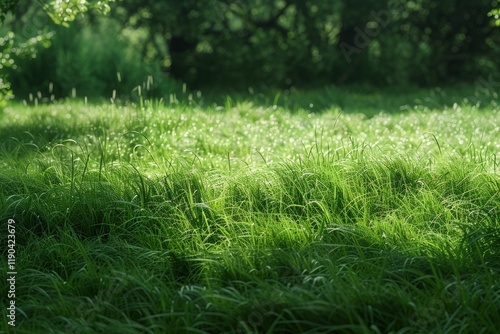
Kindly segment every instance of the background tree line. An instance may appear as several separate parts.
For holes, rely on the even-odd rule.
[[[14,89],[23,94],[45,89],[51,81],[56,93],[67,96],[74,86],[80,94],[108,96],[112,91],[129,92],[135,86],[153,78],[152,89],[159,93],[177,88],[177,82],[184,82],[194,88],[213,87],[230,88],[264,84],[270,87],[282,87],[358,83],[378,85],[432,85],[474,80],[479,76],[498,72],[500,64],[500,34],[495,22],[498,17],[496,0],[461,1],[457,0],[335,0],[304,1],[300,0],[191,0],[176,1],[129,0],[110,3],[112,9],[106,17],[95,11],[89,11],[68,28],[54,25],[37,2],[19,1],[2,29],[17,32],[29,30],[36,22],[47,22],[38,32],[55,31],[50,37],[52,46],[39,51],[37,58],[19,59],[17,71],[9,73]]]

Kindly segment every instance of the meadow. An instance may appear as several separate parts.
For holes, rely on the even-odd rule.
[[[133,103],[106,102],[89,104],[79,97],[51,103],[15,102],[0,113],[0,213],[4,235],[9,218],[16,223],[16,327],[1,322],[0,331],[7,333],[484,333],[496,333],[500,323],[500,108],[494,98],[485,102],[466,97],[462,91],[431,90],[408,93],[356,93],[330,88],[322,91],[269,96],[248,95],[210,101],[201,93],[165,100],[139,99]],[[7,247],[2,247],[2,272],[7,272]],[[1,284],[1,299],[6,300],[8,285]],[[2,319],[7,317],[6,304],[2,301]]]

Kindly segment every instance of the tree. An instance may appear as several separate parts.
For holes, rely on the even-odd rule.
[[[119,20],[134,30],[143,29],[148,35],[142,44],[143,57],[162,58],[167,72],[178,79],[194,85],[234,82],[245,84],[257,81],[278,85],[299,84],[303,82],[330,83],[340,84],[357,81],[379,84],[402,84],[407,82],[426,84],[459,79],[468,80],[494,68],[484,68],[486,63],[495,65],[498,54],[496,28],[488,21],[487,13],[491,11],[491,1],[425,0],[406,1],[396,0],[322,0],[314,1],[292,0],[193,0],[177,1],[132,0],[119,3]],[[416,61],[421,67],[415,66]]]
[[[272,86],[288,87],[306,84],[343,84],[359,82],[380,85],[422,84],[428,85],[459,80],[473,80],[481,75],[499,70],[500,35],[495,24],[498,20],[498,11],[492,8],[491,0],[464,1],[454,0],[416,0],[412,1],[392,0],[320,0],[314,1],[292,0],[130,0],[117,2],[108,18],[123,29],[117,33],[133,46],[134,51],[138,49],[146,64],[160,64],[164,77],[171,76],[193,88],[205,86],[240,87],[263,83]],[[51,2],[45,0],[44,9],[55,23],[66,25],[79,14],[94,8],[101,12],[109,11],[109,1],[60,0]],[[6,8],[13,8],[10,3]]]
[[[37,50],[41,47],[46,47],[50,46],[50,39],[54,33],[47,31],[40,31],[34,36],[22,36],[19,40],[11,30],[4,37],[0,38],[0,70],[4,67],[17,68],[16,62],[16,58],[29,57],[36,57]],[[69,26],[69,23],[75,20],[78,15],[86,12],[92,9],[104,14],[108,13],[110,9],[109,3],[115,0],[105,0],[99,1],[93,0],[89,1],[85,0],[56,0],[54,1],[41,1],[39,4],[41,8],[51,19],[56,24],[65,26]],[[0,74],[0,111],[6,106],[8,100],[13,97],[7,75],[4,70]],[[9,13],[14,15],[19,4],[19,0],[0,0],[0,20],[3,25]]]
[[[165,71],[171,75],[192,85],[207,84],[207,78],[211,83],[237,82],[244,85],[256,81],[285,85],[295,81],[316,78],[331,68],[335,58],[340,54],[336,49],[334,34],[339,25],[338,14],[341,5],[340,1],[316,1],[314,4],[298,0],[198,0],[172,1],[133,0],[120,3],[117,11],[120,22],[127,22],[127,27],[133,29],[144,29],[148,34],[142,45],[144,57],[164,57]]]

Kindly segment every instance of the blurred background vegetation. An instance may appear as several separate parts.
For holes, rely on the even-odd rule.
[[[355,85],[372,86],[430,86],[472,82],[479,77],[495,75],[500,71],[500,36],[498,22],[498,2],[494,0],[461,1],[457,0],[416,0],[412,1],[386,0],[321,0],[313,1],[291,0],[191,0],[176,1],[134,0],[110,2],[110,12],[103,16],[101,11],[89,10],[83,15],[75,15],[75,21],[70,26],[43,8],[43,1],[15,1],[1,28],[0,48],[3,76],[7,77],[13,90],[20,99],[37,92],[58,97],[68,96],[75,92],[80,96],[99,97],[121,96],[125,101],[138,85],[147,85],[149,95],[164,96],[181,88],[184,82],[191,89],[246,89],[250,87],[279,88]]]

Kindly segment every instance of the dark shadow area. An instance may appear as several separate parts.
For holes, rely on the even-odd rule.
[[[105,123],[96,119],[83,124],[74,122],[69,123],[64,121],[61,116],[49,116],[46,112],[38,119],[31,120],[24,124],[14,123],[16,124],[7,124],[2,121],[2,115],[0,115],[0,149],[5,153],[11,153],[18,157],[45,151],[48,146],[70,139],[74,140],[92,134],[99,136],[106,132]]]
[[[427,88],[410,87],[392,88],[382,88],[376,89],[371,86],[330,86],[305,89],[271,90],[250,88],[245,92],[227,90],[223,91],[213,90],[204,91],[201,104],[210,105],[238,107],[238,104],[245,101],[250,102],[256,106],[268,107],[279,106],[291,112],[305,111],[315,113],[322,113],[326,111],[339,111],[343,113],[359,113],[372,117],[380,113],[394,114],[415,111],[441,110],[452,108],[454,104],[474,106],[479,109],[490,109],[498,104],[498,96],[497,92],[500,88],[493,85],[486,86],[477,81],[475,84],[455,86]]]

